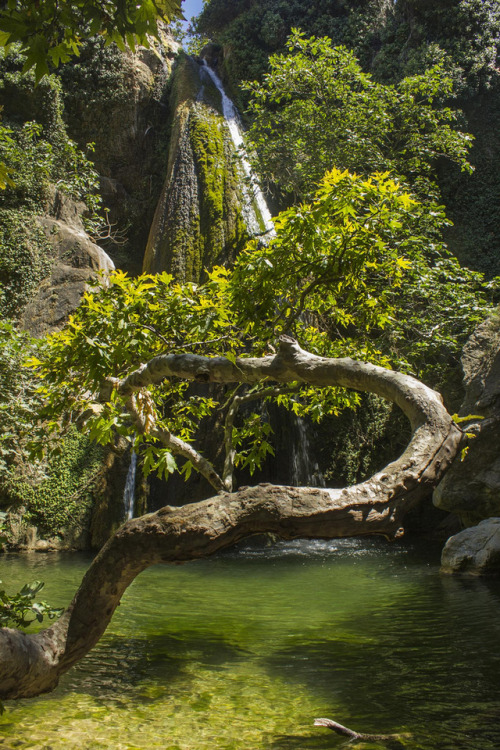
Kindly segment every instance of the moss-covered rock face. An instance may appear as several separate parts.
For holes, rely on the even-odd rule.
[[[149,235],[144,264],[144,272],[170,271],[180,280],[200,281],[205,271],[215,264],[233,260],[248,238],[242,212],[244,185],[228,129],[220,112],[220,95],[216,88],[207,81],[201,81],[199,65],[191,58],[183,56],[175,73],[172,97],[172,109],[173,115],[167,175]]]
[[[106,47],[102,39],[92,38],[85,43],[79,58],[75,58],[62,69],[61,76],[66,121],[69,132],[82,149],[89,142],[95,143],[93,159],[100,176],[100,188],[104,205],[110,209],[109,220],[120,244],[107,243],[105,247],[119,266],[134,273],[140,272],[149,228],[163,182],[167,157],[166,142],[168,138],[168,100],[172,65],[178,50],[178,45],[166,36],[150,49],[139,49],[136,54],[120,52],[114,45]]]
[[[462,458],[457,458],[434,493],[434,504],[440,509],[455,513],[465,525],[470,525],[492,516],[500,516],[500,461],[498,449],[500,442],[500,317],[494,316],[480,325],[466,344],[462,357],[466,395],[460,413],[464,420],[463,426],[466,432],[476,435],[470,441]]]

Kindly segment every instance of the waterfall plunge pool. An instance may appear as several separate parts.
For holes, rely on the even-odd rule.
[[[326,750],[332,748],[439,750],[498,750],[500,743],[500,582],[442,577],[438,573],[439,552],[364,540],[282,543],[269,547],[250,544],[236,551],[180,566],[164,566],[148,569],[130,586],[106,633],[96,648],[63,678],[56,692],[34,699],[7,703],[7,711],[0,719],[0,749],[151,750]],[[18,584],[37,579],[47,581],[42,596],[55,606],[68,603],[91,558],[77,554],[3,555],[0,576],[11,592]],[[411,732],[413,738],[391,743],[350,742],[325,729],[312,726],[314,718],[325,716],[362,732],[381,733]]]

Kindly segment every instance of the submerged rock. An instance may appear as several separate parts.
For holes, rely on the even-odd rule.
[[[441,559],[442,573],[467,573],[475,575],[500,575],[500,517],[486,519],[474,527],[468,528],[451,537],[447,542],[443,550]]]

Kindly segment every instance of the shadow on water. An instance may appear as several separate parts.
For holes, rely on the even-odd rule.
[[[308,642],[300,636],[291,639],[286,647],[267,656],[263,662],[270,675],[302,686],[332,708],[329,717],[342,722],[356,730],[372,733],[397,733],[410,730],[414,735],[411,740],[370,743],[347,743],[348,748],[408,748],[418,750],[499,750],[500,740],[500,582],[466,578],[449,578],[430,572],[420,579],[417,586],[392,602],[387,600],[379,607],[346,620]],[[304,738],[290,737],[277,739],[277,749],[321,747]],[[330,739],[334,747],[343,747],[342,739]],[[338,705],[343,707],[343,715],[336,715]]]

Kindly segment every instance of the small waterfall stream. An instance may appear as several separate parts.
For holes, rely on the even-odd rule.
[[[307,426],[306,422],[300,417],[291,414],[292,419],[293,437],[291,457],[291,485],[297,486],[325,487],[324,477],[317,463],[312,456],[312,449],[309,438]]]
[[[135,503],[135,490],[137,466],[137,454],[132,450],[129,467],[127,474],[123,496],[123,512],[124,520],[129,520],[134,517]]]
[[[263,224],[264,231],[270,235],[274,234],[274,226],[271,214],[257,178],[251,167],[246,150],[240,124],[240,119],[236,107],[225,92],[222,82],[215,71],[208,65],[207,61],[203,59],[203,68],[209,76],[221,95],[222,99],[223,114],[228,126],[233,143],[240,157],[242,166],[249,183],[250,189],[249,200],[245,217],[249,231],[253,234],[261,233]]]

